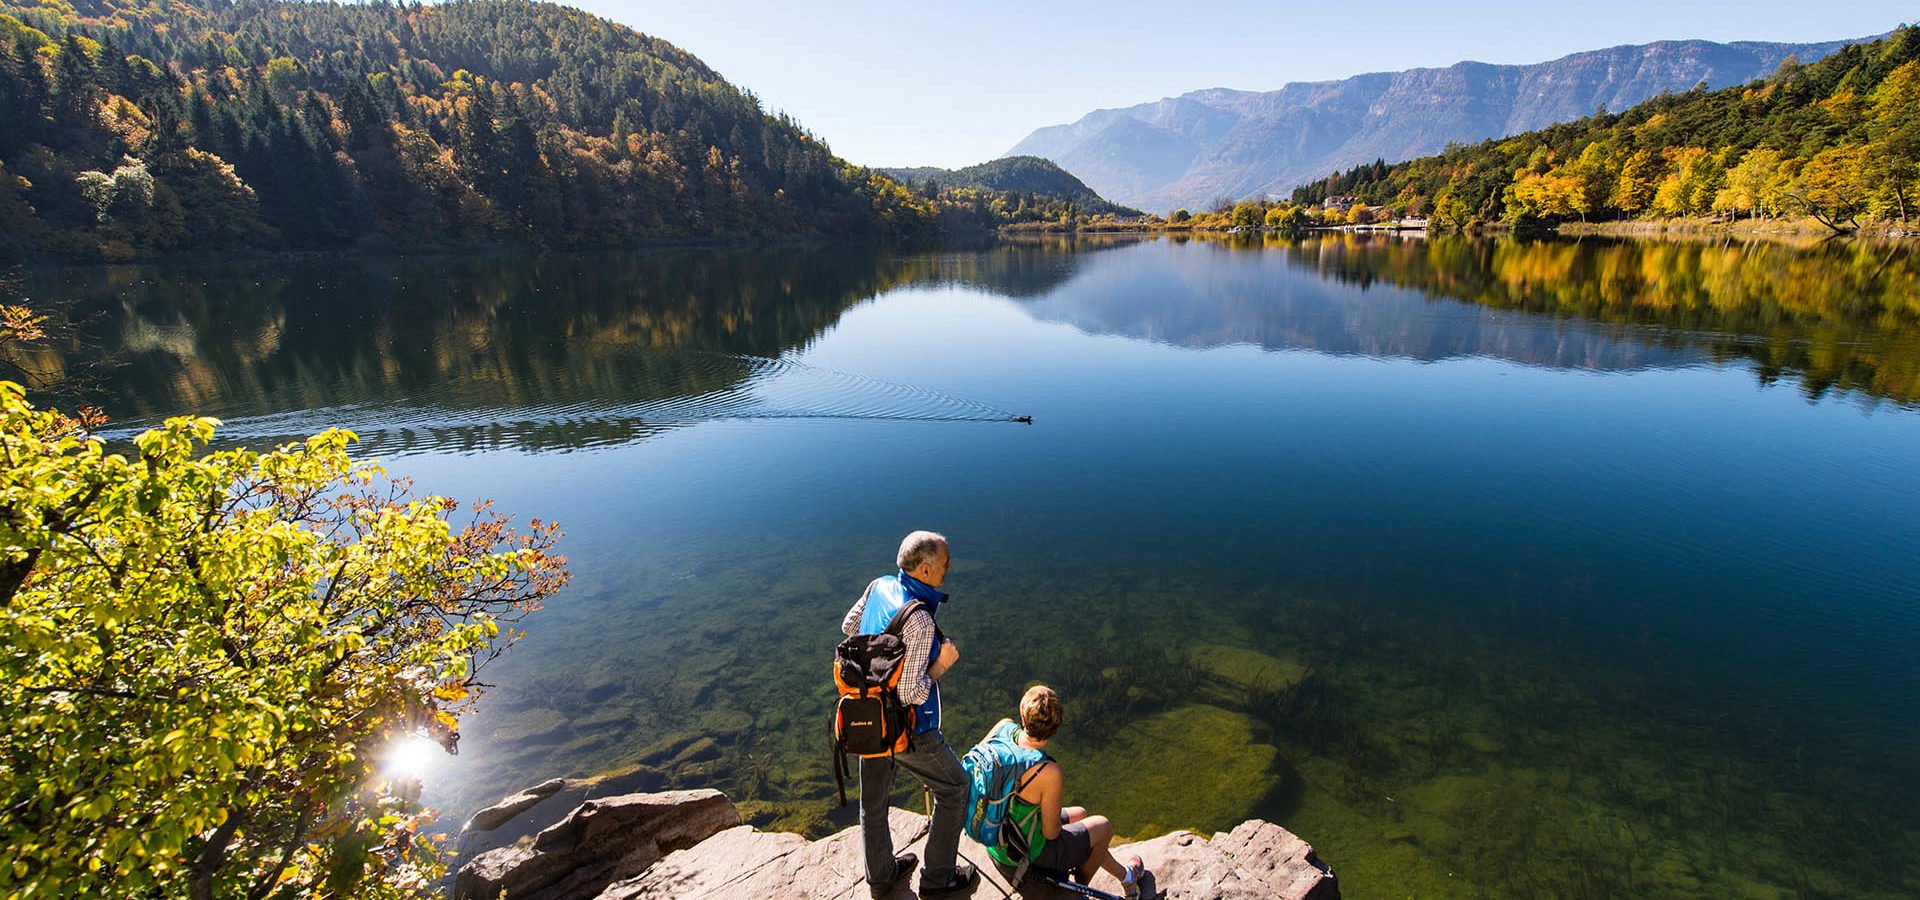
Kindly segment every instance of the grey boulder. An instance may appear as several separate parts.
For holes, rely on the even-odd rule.
[[[483,852],[460,868],[454,881],[454,900],[493,900],[503,894],[510,900],[591,900],[614,882],[640,874],[669,853],[691,847],[741,822],[738,812],[725,795],[712,789],[612,796],[584,802],[556,824],[536,834],[530,847],[506,847]]]

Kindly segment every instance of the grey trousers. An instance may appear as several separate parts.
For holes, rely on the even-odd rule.
[[[860,817],[867,880],[870,885],[884,888],[903,874],[894,872],[894,847],[888,822],[889,798],[896,766],[914,774],[933,795],[933,806],[922,876],[924,883],[942,884],[952,878],[969,789],[967,775],[938,729],[912,736],[907,750],[888,757],[861,758],[859,767],[861,803]]]

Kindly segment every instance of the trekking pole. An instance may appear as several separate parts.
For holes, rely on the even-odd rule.
[[[1042,874],[1039,880],[1048,885],[1064,889],[1097,900],[1125,900],[1120,896],[1090,887],[1071,880],[1063,880]]]

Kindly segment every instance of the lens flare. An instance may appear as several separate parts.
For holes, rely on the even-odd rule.
[[[422,780],[436,768],[448,754],[442,747],[424,735],[412,734],[399,737],[389,744],[382,758],[382,771],[387,777]]]

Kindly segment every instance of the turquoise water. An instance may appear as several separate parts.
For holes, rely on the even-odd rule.
[[[913,256],[814,248],[485,259],[360,260],[36,273],[27,288],[79,298],[101,350],[121,363],[100,389],[124,428],[186,410],[223,416],[236,439],[269,442],[335,423],[359,429],[365,449],[431,490],[561,522],[575,577],[490,675],[498,686],[464,728],[463,754],[428,771],[428,794],[455,814],[528,782],[650,765],[664,783],[727,788],[759,824],[816,833],[841,826],[825,750],[826,664],[841,614],[911,528],[937,528],[954,542],[945,627],[963,653],[946,686],[949,740],[970,744],[1036,679],[1063,689],[1069,724],[1055,744],[1072,800],[1109,815],[1130,836],[1269,816],[1305,836],[1340,874],[1346,896],[1910,896],[1920,892],[1920,590],[1914,578],[1920,542],[1920,304],[1912,255],[1878,247],[1429,241],[1190,242],[1163,240],[1035,244]]]

